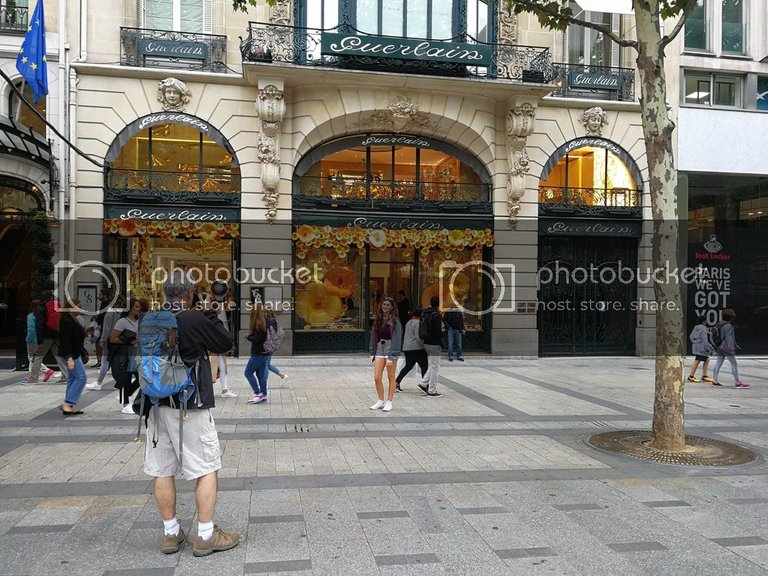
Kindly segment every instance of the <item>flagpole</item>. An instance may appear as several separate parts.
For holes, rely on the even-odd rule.
[[[25,104],[21,98],[18,98],[18,104],[14,116],[14,122],[17,123],[19,122],[20,113],[21,107]],[[26,79],[22,77],[22,83],[19,92],[23,95],[26,83]]]

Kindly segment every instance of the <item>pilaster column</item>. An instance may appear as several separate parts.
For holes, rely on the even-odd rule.
[[[261,179],[264,192],[263,200],[267,209],[266,221],[271,224],[276,220],[279,200],[278,186],[280,181],[280,140],[282,123],[285,116],[286,107],[283,94],[284,84],[280,81],[266,79],[259,81],[258,86],[259,91],[257,103],[257,111],[259,127],[258,159],[261,163]]]
[[[507,190],[508,194],[507,206],[509,221],[512,228],[516,227],[518,214],[520,210],[520,202],[526,190],[526,176],[529,170],[529,159],[526,149],[527,137],[533,132],[535,117],[535,107],[527,101],[515,106],[507,113],[506,122],[508,158],[509,165],[508,169]]]

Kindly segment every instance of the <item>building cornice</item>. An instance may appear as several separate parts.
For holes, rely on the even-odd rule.
[[[224,73],[193,71],[171,68],[153,68],[126,66],[111,64],[97,64],[85,62],[72,62],[71,66],[77,70],[78,74],[85,75],[141,79],[161,80],[169,76],[179,78],[185,82],[227,84],[232,85],[245,85],[246,83],[242,75],[231,73]]]

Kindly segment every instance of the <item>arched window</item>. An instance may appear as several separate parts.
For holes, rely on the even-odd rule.
[[[25,103],[20,100],[15,91],[11,90],[9,98],[9,117],[15,120],[18,118],[18,123],[28,127],[44,137],[46,134],[46,126],[44,121],[36,115]],[[20,82],[15,85],[22,93],[25,99],[32,104],[35,110],[44,118],[46,117],[47,103],[47,96],[42,96],[35,104],[33,91],[29,85],[24,83],[22,88],[22,83]]]
[[[168,192],[222,193],[240,193],[240,170],[232,154],[218,143],[194,127],[182,124],[158,124],[142,130],[130,137],[115,157],[108,173],[108,188],[120,190],[138,190]]]
[[[599,141],[606,146],[587,145],[566,150],[561,157],[557,152],[546,166],[539,185],[539,211],[544,214],[570,211],[576,213],[598,214],[606,210],[614,210],[636,212],[639,216],[640,200],[640,190],[639,173],[634,165],[628,166],[628,157],[624,151],[607,141]]]
[[[440,142],[418,137],[384,135],[349,138],[327,144],[312,152],[299,163],[296,170],[294,201],[300,204],[322,199],[344,203],[349,206],[396,208],[400,206],[403,210],[438,204],[445,210],[452,204],[489,205],[489,179],[480,163],[465,153]]]

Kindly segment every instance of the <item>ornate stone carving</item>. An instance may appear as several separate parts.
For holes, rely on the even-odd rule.
[[[605,111],[601,107],[597,106],[591,108],[585,109],[579,118],[579,120],[585,127],[586,135],[600,137],[602,136],[602,127],[608,124]]]
[[[386,110],[380,110],[372,113],[366,117],[362,117],[355,125],[349,124],[349,130],[368,129],[401,132],[407,129],[422,128],[433,128],[434,124],[427,113],[421,112],[419,106],[404,95],[399,95],[396,100],[392,101],[387,105]]]
[[[517,44],[517,36],[518,22],[517,15],[508,11],[505,7],[505,3],[500,1],[498,3],[498,21],[499,25],[498,32],[498,44]]]
[[[281,126],[285,116],[286,106],[282,89],[271,83],[260,84],[257,105],[257,112],[259,119],[260,137],[257,156],[261,164],[261,179],[264,192],[263,201],[267,209],[266,217],[267,223],[274,223],[277,217],[279,198],[278,188],[280,180],[280,170],[281,162],[279,153],[280,145]]]
[[[292,22],[291,13],[292,15],[291,0],[278,0],[276,4],[270,7],[270,11],[269,22],[278,25],[291,25]]]
[[[259,91],[258,104],[258,115],[261,120],[261,125],[262,133],[271,138],[275,138],[279,132],[281,124],[284,118],[286,108],[283,93],[275,86],[270,84]]]
[[[508,190],[507,207],[510,225],[515,228],[517,223],[517,219],[520,209],[520,202],[525,192],[525,184],[526,176],[529,170],[529,157],[526,150],[527,137],[533,132],[535,117],[535,109],[530,103],[523,103],[514,107],[507,115],[506,121],[508,158],[509,163],[507,185]]]
[[[183,112],[185,107],[191,100],[191,92],[184,82],[172,77],[170,77],[163,80],[158,83],[158,99],[164,111],[179,111]]]

